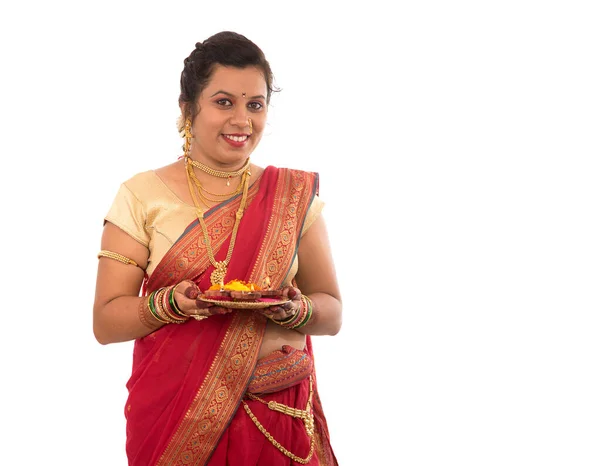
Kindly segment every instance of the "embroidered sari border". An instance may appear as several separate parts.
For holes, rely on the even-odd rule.
[[[208,460],[226,427],[233,416],[246,389],[248,383],[240,383],[248,379],[254,368],[258,351],[253,351],[264,334],[265,322],[260,323],[254,313],[235,313],[233,320],[206,376],[184,418],[157,464],[167,466],[178,465],[203,464]]]
[[[306,214],[315,197],[318,193],[319,179],[319,175],[315,172],[315,179],[313,184],[310,198],[307,204],[307,207],[303,216],[303,219],[300,226],[297,240],[296,245],[293,256],[295,258],[297,255],[301,239],[302,232],[306,221]],[[293,265],[293,260],[292,260],[284,276],[286,278]]]
[[[258,258],[254,261],[253,274],[260,274],[262,269],[273,285],[280,286],[289,273],[296,255],[300,238],[301,228],[304,223],[308,209],[318,189],[318,179],[316,174],[288,169],[280,169],[275,189],[275,196],[273,202],[273,214],[269,220]],[[311,190],[306,192],[306,185],[312,182]],[[269,257],[266,252],[271,251],[273,257]],[[259,277],[261,285],[265,277]],[[292,243],[294,248],[289,250]],[[287,263],[287,267],[281,266]]]

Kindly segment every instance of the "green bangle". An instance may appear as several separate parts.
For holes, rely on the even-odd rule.
[[[168,299],[170,305],[175,314],[176,314],[187,319],[189,316],[182,312],[178,306],[174,298],[174,292],[177,285],[173,286],[169,294]]]
[[[302,321],[297,325],[293,327],[293,329],[297,329],[302,327],[306,325],[312,316],[313,310],[312,300],[307,296],[303,295],[303,297],[307,307],[307,311],[306,315]]]
[[[149,296],[148,302],[149,308],[154,317],[160,322],[163,323],[169,323],[160,317],[154,306],[154,297],[156,293],[158,290],[152,292]]]

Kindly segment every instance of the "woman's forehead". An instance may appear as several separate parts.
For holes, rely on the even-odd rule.
[[[227,67],[218,64],[213,71],[210,79],[203,94],[210,96],[216,92],[223,91],[234,94],[261,95],[266,96],[267,86],[263,72],[259,68],[252,66],[243,68]]]

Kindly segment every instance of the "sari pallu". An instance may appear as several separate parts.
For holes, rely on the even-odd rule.
[[[226,464],[247,465],[267,465],[290,464],[290,460],[269,443],[240,406],[255,367],[266,325],[265,317],[250,311],[235,311],[227,315],[216,315],[201,321],[191,319],[182,325],[170,324],[135,342],[132,375],[127,384],[129,395],[125,408],[127,437],[126,449],[130,466]],[[318,188],[318,177],[312,173],[268,167],[257,184],[249,189],[248,205],[239,226],[236,244],[225,281],[239,279],[264,284],[269,279],[273,286],[282,286],[297,253],[298,241],[306,213]],[[196,219],[186,230],[165,256],[144,285],[144,293],[188,279],[196,282],[203,291],[208,288],[213,267],[209,263],[200,225]],[[224,260],[235,215],[240,200],[239,196],[206,212],[205,219],[216,261]],[[304,428],[302,421],[284,422],[272,416],[288,417],[263,408],[258,402],[251,402],[256,416],[270,428],[269,433],[282,442],[293,433],[292,443],[284,446],[300,456],[306,456],[308,438],[295,430]],[[327,428],[318,399],[315,382],[313,400],[317,437],[315,454],[310,464],[336,464],[329,442]],[[308,380],[267,397],[292,406],[298,400],[305,404]],[[312,347],[308,336],[307,350],[312,357]]]

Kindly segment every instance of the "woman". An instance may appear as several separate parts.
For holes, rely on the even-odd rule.
[[[262,138],[272,87],[272,71],[261,50],[244,36],[224,31],[199,44],[184,62],[179,102],[182,114],[179,128],[185,140],[183,157],[171,165],[136,175],[122,185],[104,223],[94,309],[94,334],[101,344],[135,340],[132,375],[127,384],[129,395],[125,410],[127,422],[127,453],[130,465],[231,465],[336,464],[317,390],[310,335],[335,335],[341,327],[341,300],[321,209],[317,175],[297,170],[257,167],[248,158]],[[283,289],[284,302],[262,309],[232,309],[213,305],[199,298],[210,286],[217,289],[234,280],[255,284],[262,289]]]

